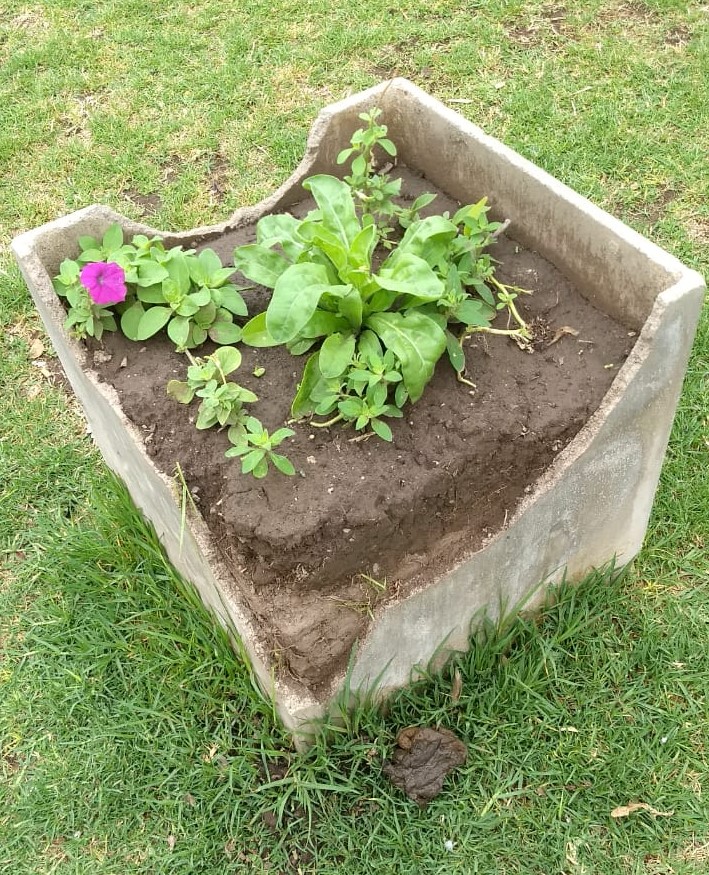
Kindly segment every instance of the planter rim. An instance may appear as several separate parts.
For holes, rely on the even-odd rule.
[[[655,340],[674,304],[704,288],[702,275],[684,265],[678,259],[568,187],[407,80],[395,78],[323,108],[312,125],[303,157],[292,174],[269,196],[256,204],[237,209],[226,221],[181,232],[168,232],[128,219],[105,205],[93,204],[18,235],[10,245],[29,284],[60,327],[66,314],[53,288],[49,264],[58,252],[47,254],[47,247],[79,226],[93,223],[105,227],[117,221],[126,233],[159,236],[170,246],[192,241],[202,244],[235,228],[256,222],[261,216],[288,208],[288,197],[312,171],[323,135],[332,120],[345,111],[376,103],[386,112],[386,100],[405,93],[439,118],[450,120],[524,173],[531,174],[548,188],[551,195],[574,207],[652,263],[666,277],[666,286],[657,293],[647,318],[643,322],[631,352],[617,372],[599,407],[535,482],[511,514],[509,520],[480,546],[466,554],[466,562],[503,538],[539,500],[559,484],[572,463],[584,455],[614,413],[626,390],[641,371]],[[246,632],[252,645],[249,655],[262,686],[279,699],[284,723],[293,730],[322,713],[322,702],[330,700],[333,692],[341,686],[343,677],[333,679],[329,694],[317,697],[295,678],[274,677],[269,670],[269,656],[249,608],[236,594],[220,592],[220,598],[229,603],[220,614],[223,621],[233,614],[240,618],[232,632],[243,640]],[[89,361],[86,349],[61,328],[62,340],[82,367],[93,388],[110,404],[136,445],[139,455],[179,503],[176,483],[156,467],[146,449],[143,436],[123,412],[116,389],[101,381]],[[233,578],[214,546],[206,521],[199,511],[188,509],[193,537],[216,577],[226,581]],[[357,645],[362,650],[388,607],[377,607],[367,633]],[[423,583],[408,590],[404,602],[416,596],[427,587]],[[300,715],[290,720],[290,713]]]

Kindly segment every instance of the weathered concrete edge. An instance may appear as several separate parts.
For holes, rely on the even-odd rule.
[[[319,137],[325,137],[332,118],[341,107],[355,112],[385,96],[382,92],[393,87],[391,82],[375,88],[328,108],[318,118],[309,139],[308,153],[289,180],[272,196],[258,205],[237,211],[229,221],[219,225],[173,235],[132,222],[104,207],[94,206],[47,224],[18,238],[12,245],[30,287],[34,289],[28,273],[40,276],[48,293],[43,303],[45,309],[52,311],[51,323],[61,326],[64,314],[59,302],[54,294],[49,277],[37,253],[43,236],[71,230],[78,237],[77,225],[97,223],[105,228],[112,221],[119,221],[128,232],[160,233],[170,245],[200,234],[219,233],[228,227],[255,219],[285,203],[305,176],[319,169],[317,151]],[[230,596],[229,576],[213,550],[204,521],[200,518],[192,520],[195,542],[189,544],[190,550],[198,544],[207,563],[195,551],[200,569],[195,568],[192,557],[188,563],[185,558],[185,546],[176,556],[174,545],[166,544],[167,533],[162,536],[171,560],[186,577],[202,576],[202,595],[225,624],[224,605],[218,595],[220,588],[225,592],[229,611],[235,618],[236,632],[244,642],[251,645],[251,656],[256,673],[264,689],[274,691],[282,718],[292,729],[321,712],[323,705],[312,698],[300,685],[274,681],[268,669],[269,655],[253,643],[257,641],[248,611]],[[643,345],[649,345],[658,324],[663,316],[663,302],[669,302],[672,297],[681,299],[694,290],[699,292],[697,299],[701,305],[703,281],[699,275],[687,269],[673,257],[608,215],[492,138],[488,137],[472,124],[456,117],[479,136],[496,144],[499,151],[525,165],[525,169],[560,188],[568,200],[582,206],[593,220],[599,219],[615,233],[621,232],[649,258],[670,275],[682,277],[673,287],[662,292],[658,298],[633,354],[623,368],[596,415],[557,460],[557,465],[570,462],[585,451],[583,440],[592,441],[594,425],[610,414],[619,394],[639,370],[644,360]],[[143,460],[151,470],[150,477],[157,476],[170,498],[173,520],[177,506],[170,481],[158,473],[144,450],[142,440],[118,408],[119,418],[140,449]],[[555,483],[542,479],[516,516],[515,521],[546,490],[550,490]],[[371,680],[372,672],[365,670],[367,661],[361,661],[368,640],[374,636],[374,628],[360,648],[360,675],[363,685]],[[78,344],[64,335],[64,340],[76,361],[80,362],[86,358]],[[104,396],[106,388],[90,373],[89,378],[100,395]],[[395,80],[397,84],[412,93],[424,94],[404,80]],[[115,413],[118,398],[107,398]],[[456,115],[439,103],[424,95],[449,114]],[[350,680],[355,687],[358,676],[354,674]],[[330,150],[341,147],[340,140]],[[173,530],[180,530],[178,519]],[[553,478],[554,468],[546,476]],[[415,594],[407,602],[417,599]],[[55,346],[57,341],[50,331]],[[446,636],[441,633],[438,642]]]
[[[421,587],[403,600],[375,613],[375,618],[359,646],[348,681],[351,690],[382,695],[408,682],[414,663],[426,667],[432,659],[442,660],[453,651],[466,650],[472,625],[482,612],[495,619],[526,599],[530,609],[544,599],[544,587],[530,594],[529,578],[550,585],[566,576],[572,581],[614,560],[621,566],[631,561],[642,545],[705,290],[703,283],[689,275],[661,295],[629,361],[596,413],[536,483],[531,494],[520,504],[508,525],[436,582]],[[668,352],[679,347],[683,351],[667,369]],[[608,553],[608,544],[618,545],[615,553]],[[630,385],[634,404],[628,404]]]
[[[206,606],[231,635],[236,636],[264,693],[273,701],[284,726],[295,733],[301,725],[320,716],[323,709],[305,687],[294,681],[283,681],[275,677],[270,653],[263,645],[257,621],[215,548],[203,517],[190,508],[187,527],[182,531],[179,489],[174,481],[158,470],[147,453],[143,437],[123,412],[116,390],[100,380],[87,361],[86,352],[78,342],[63,330],[65,314],[37,250],[46,236],[23,235],[10,244],[66,375],[82,405],[93,438],[108,465],[125,483],[136,505],[153,525],[170,561],[183,577],[194,585]],[[41,227],[73,240],[82,234],[95,234],[113,221],[123,218],[98,204]]]

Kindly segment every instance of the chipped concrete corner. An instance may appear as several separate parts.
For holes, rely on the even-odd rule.
[[[376,686],[381,695],[409,682],[415,667],[467,646],[471,625],[483,612],[493,617],[527,599],[540,599],[539,582],[579,577],[613,559],[622,564],[631,560],[642,544],[705,291],[702,277],[406,80],[394,79],[324,109],[314,123],[303,160],[290,178],[268,200],[238,211],[225,223],[170,235],[128,220],[104,207],[94,205],[19,236],[12,247],[65,371],[84,408],[95,439],[108,465],[122,477],[137,505],[155,527],[169,557],[219,619],[243,643],[261,687],[273,700],[284,724],[293,731],[307,731],[309,723],[324,714],[346,684],[342,677],[319,698],[290,678],[279,677],[272,656],[259,644],[256,623],[237,582],[222,565],[203,519],[194,512],[181,543],[180,505],[172,482],[155,468],[137,431],[126,418],[112,389],[98,381],[81,347],[63,329],[64,313],[50,283],[63,257],[76,255],[78,235],[102,233],[111,222],[118,220],[128,233],[161,233],[167,244],[208,239],[296,202],[302,196],[301,181],[315,172],[337,172],[336,155],[359,125],[358,114],[373,105],[380,106],[403,161],[457,200],[469,203],[487,195],[497,217],[511,219],[516,239],[544,255],[580,286],[596,306],[640,332],[638,340],[599,409],[539,481],[504,529],[453,569],[400,601],[382,606],[352,658],[347,684],[350,691]]]

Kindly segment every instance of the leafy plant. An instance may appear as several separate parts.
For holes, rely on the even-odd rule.
[[[60,273],[54,278],[53,285],[58,295],[67,299],[69,305],[64,327],[80,339],[90,336],[100,340],[105,331],[117,331],[117,323],[110,306],[99,304],[91,298],[88,288],[79,282],[81,267],[78,262],[65,258],[60,267]]]
[[[380,242],[387,249],[392,245],[388,238],[395,231],[388,223],[395,218],[404,230],[420,217],[420,211],[435,200],[436,194],[425,193],[418,196],[409,207],[403,207],[394,200],[401,194],[402,179],[392,179],[385,169],[377,167],[377,148],[381,149],[389,158],[395,159],[397,154],[396,145],[387,137],[388,127],[377,123],[381,110],[374,108],[358,116],[367,124],[352,135],[350,147],[343,150],[337,155],[337,163],[341,164],[353,156],[350,175],[344,177],[344,181],[351,187],[361,207],[364,224],[371,220],[377,224],[380,235]]]
[[[293,475],[296,471],[288,458],[272,451],[286,438],[294,433],[289,429],[279,429],[270,437],[258,419],[250,415],[244,405],[258,401],[256,394],[232,381],[227,381],[227,376],[232,373],[240,366],[242,357],[238,349],[226,346],[203,358],[194,357],[187,351],[190,362],[186,381],[171,380],[166,387],[167,393],[180,403],[189,404],[197,397],[202,399],[198,409],[196,424],[197,429],[206,429],[216,426],[228,428],[228,437],[233,446],[225,452],[227,457],[242,456],[242,473],[250,473],[257,478],[265,477],[270,462],[283,473]]]
[[[230,435],[236,440],[244,430],[247,413],[242,405],[257,401],[258,397],[252,392],[231,381],[227,381],[226,377],[240,366],[242,357],[238,349],[226,345],[205,358],[197,358],[187,353],[191,363],[187,370],[187,382],[173,380],[169,381],[166,388],[167,393],[181,403],[188,404],[196,397],[201,398],[196,423],[197,429],[206,429],[216,425],[223,427],[229,426]]]
[[[54,284],[57,293],[66,297],[70,305],[66,324],[80,337],[93,336],[99,338],[104,330],[115,330],[117,326],[113,312],[92,302],[80,279],[82,265],[101,263],[116,265],[123,271],[127,290],[125,299],[115,304],[115,312],[120,314],[120,329],[130,340],[141,341],[155,336],[164,326],[179,352],[199,346],[208,338],[221,345],[240,341],[241,329],[234,321],[234,316],[247,316],[247,309],[238,287],[228,281],[234,268],[224,268],[217,254],[208,248],[197,254],[180,246],[166,250],[160,239],[137,235],[128,243],[124,243],[122,229],[115,223],[106,232],[101,241],[89,236],[79,237],[80,254],[76,260],[64,260]]]
[[[234,446],[226,451],[226,457],[241,457],[241,467],[242,473],[251,473],[257,480],[265,477],[271,464],[284,474],[292,477],[295,473],[295,468],[287,457],[275,452],[274,448],[280,445],[287,438],[294,434],[293,430],[286,428],[280,428],[270,436],[259,420],[253,417],[248,417],[245,424],[245,430]]]
[[[488,221],[486,199],[462,208],[451,218],[447,215],[411,219],[400,241],[379,264],[382,233],[369,213],[358,210],[353,186],[326,174],[307,179],[302,186],[311,193],[318,207],[301,220],[287,214],[266,217],[257,224],[257,242],[235,249],[234,264],[247,278],[274,290],[267,309],[244,325],[243,341],[254,346],[285,344],[293,354],[303,354],[319,343],[319,349],[309,357],[292,409],[293,417],[337,412],[336,418],[354,422],[357,428],[371,427],[387,440],[391,432],[379,426],[382,416],[398,416],[406,397],[416,403],[433,374],[436,363],[446,349],[460,380],[464,370],[463,342],[470,333],[485,331],[527,339],[530,332],[513,303],[518,290],[509,290],[494,278],[493,261],[483,250],[491,243],[500,225]],[[373,133],[353,136],[353,147],[340,155],[357,153],[352,165],[359,174],[371,172],[373,145],[387,143],[373,113],[366,117]],[[370,381],[371,365],[381,368],[387,355],[386,373],[399,373],[400,379]],[[492,321],[500,310],[507,310],[512,327],[492,328]]]
[[[402,179],[392,180],[386,172],[376,172],[376,153],[377,147],[390,157],[395,158],[397,153],[396,146],[387,136],[387,126],[377,123],[382,111],[374,107],[368,112],[360,114],[359,118],[366,122],[366,127],[356,130],[351,139],[351,146],[341,151],[337,157],[337,163],[342,164],[352,156],[351,173],[343,179],[352,189],[362,208],[365,215],[370,215],[377,222],[382,237],[386,238],[394,229],[387,226],[387,221],[398,214],[399,208],[393,199],[400,195]]]

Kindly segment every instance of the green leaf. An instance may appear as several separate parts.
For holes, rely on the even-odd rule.
[[[117,223],[113,223],[107,230],[103,236],[102,243],[102,247],[105,253],[109,256],[123,245],[123,232],[121,226]]]
[[[370,330],[364,330],[359,336],[357,343],[357,348],[359,353],[366,357],[376,356],[381,358],[384,354],[379,340],[374,332]]]
[[[423,259],[410,253],[404,253],[401,257],[397,258],[392,267],[383,266],[379,273],[375,278],[377,283],[384,289],[412,296],[422,302],[436,301],[444,294],[445,286],[428,263]]]
[[[201,346],[207,338],[207,332],[201,327],[193,323],[189,323],[189,332],[186,347],[191,348]]]
[[[366,267],[368,271],[370,269],[372,256],[377,240],[377,228],[375,224],[364,227],[357,234],[353,241],[349,251],[349,260],[351,265],[357,267]]]
[[[487,285],[481,280],[472,280],[471,285],[485,302],[491,307],[494,308],[496,304],[495,298],[493,293]]]
[[[399,293],[383,289],[379,289],[365,302],[364,309],[364,315],[368,314],[387,311],[393,306],[397,299]]]
[[[162,283],[161,283],[146,287],[139,287],[137,290],[137,296],[140,301],[150,304],[162,304],[166,303],[165,300]]]
[[[175,253],[172,259],[167,263],[166,268],[170,277],[173,281],[177,290],[183,295],[187,295],[190,291],[191,285],[190,273],[187,258],[183,253]]]
[[[305,263],[300,263],[291,266],[281,275],[276,283],[270,303],[266,312],[266,326],[271,336],[279,343],[285,343],[295,337],[311,318],[323,293],[329,290],[330,286],[325,268],[321,265]]]
[[[97,248],[95,249],[89,249],[82,251],[77,260],[83,264],[97,262],[104,262],[104,257],[102,251]]]
[[[229,441],[236,446],[227,451],[225,455],[230,456],[242,455],[248,451],[248,444],[246,441],[246,430],[242,422],[240,422],[233,425],[228,429],[227,434]]]
[[[248,244],[237,248],[234,252],[234,264],[237,270],[249,279],[268,288],[274,288],[279,277],[291,266],[289,261],[280,254],[273,250],[259,244]]]
[[[338,404],[338,410],[348,421],[356,418],[361,415],[363,407],[363,403],[361,399],[352,397],[348,397]]]
[[[168,270],[163,266],[152,261],[147,261],[138,263],[137,270],[138,277],[137,280],[137,285],[145,287],[151,286],[161,282],[169,277]]]
[[[242,473],[251,473],[261,461],[265,459],[266,451],[262,449],[251,449],[242,459]]]
[[[208,336],[214,342],[220,344],[229,344],[239,342],[242,338],[242,328],[234,323],[223,321],[216,321],[208,330]]]
[[[280,454],[274,452],[270,452],[269,455],[270,460],[277,469],[287,476],[293,476],[296,472],[294,467],[288,458]]]
[[[221,306],[233,314],[239,316],[247,316],[248,312],[246,304],[243,298],[239,293],[235,286],[231,285],[227,285],[220,288]]]
[[[363,315],[363,304],[361,295],[357,289],[353,288],[338,301],[338,309],[342,316],[346,319],[350,326],[354,331],[358,331],[361,327]]]
[[[246,426],[249,432],[254,435],[261,435],[264,431],[262,423],[257,418],[253,416],[249,416],[246,420]]]
[[[146,311],[140,302],[138,300],[122,313],[120,323],[123,334],[131,340],[135,341],[139,340],[139,325]]]
[[[396,387],[394,399],[396,406],[400,408],[404,406],[404,405],[408,399],[408,392],[404,383],[400,382]]]
[[[200,265],[204,273],[205,277],[209,277],[223,269],[221,261],[218,255],[211,248],[206,248],[200,252],[197,258]],[[227,277],[234,271],[230,269]]]
[[[348,269],[349,261],[349,252],[346,243],[343,243],[338,235],[324,227],[321,223],[310,223],[304,222],[302,231],[305,238],[310,242],[313,247],[317,247],[327,257],[341,277],[345,275]],[[306,260],[305,256],[302,260]]]
[[[294,419],[299,419],[313,412],[314,406],[310,396],[312,391],[322,378],[319,367],[319,351],[309,357],[304,368],[302,376],[294,399],[291,406],[291,417]]]
[[[316,344],[316,339],[301,338],[299,337],[294,340],[287,343],[286,346],[291,355],[296,356],[302,355],[310,350]]]
[[[190,323],[188,319],[180,316],[176,316],[168,323],[167,330],[167,334],[179,350],[184,349],[188,341],[190,329]]]
[[[446,331],[446,346],[450,362],[455,371],[460,374],[464,372],[466,364],[464,352],[458,340],[450,331]]]
[[[281,428],[275,431],[271,437],[270,442],[271,446],[278,446],[285,439],[294,435],[294,431],[289,428]]]
[[[87,235],[83,235],[78,238],[78,243],[80,248],[82,252],[89,250],[99,250],[100,246],[96,238]]]
[[[303,188],[311,192],[321,213],[323,223],[326,228],[337,235],[348,248],[360,230],[360,226],[356,213],[352,192],[348,185],[335,177],[327,175],[316,175],[303,182]]]
[[[333,312],[317,309],[299,333],[299,337],[310,339],[328,335],[348,330],[349,324],[345,319]]]
[[[257,244],[270,248],[276,245],[280,245],[289,261],[295,262],[304,249],[303,241],[298,232],[301,221],[288,213],[265,216],[257,223]]]
[[[137,331],[137,340],[145,340],[153,336],[164,327],[173,315],[171,308],[155,306],[145,311],[138,324]]]
[[[188,295],[186,299],[188,300],[199,309],[209,304],[212,300],[210,288],[204,287]]]
[[[387,261],[400,257],[406,253],[412,254],[422,258],[431,266],[435,266],[447,255],[451,242],[457,236],[457,227],[443,216],[432,216],[414,222],[410,225],[395,252]]]
[[[362,177],[366,172],[367,167],[366,160],[363,154],[359,154],[352,162],[351,167],[352,173],[354,177]]]
[[[59,278],[64,285],[71,285],[75,283],[79,280],[80,268],[77,262],[67,258],[62,261],[60,268]]]
[[[254,317],[242,327],[242,342],[249,346],[260,348],[271,347],[279,345],[279,342],[272,338],[266,326],[266,312],[262,312]]]
[[[390,140],[385,138],[378,141],[378,145],[390,156],[395,157],[397,153],[396,145]]]
[[[385,404],[388,390],[385,384],[379,382],[370,386],[367,392],[367,401],[370,407],[380,408]]]
[[[191,298],[191,296],[187,296],[180,303],[175,312],[180,316],[189,318],[195,315],[200,310],[200,305],[196,304]]]
[[[453,312],[453,316],[465,324],[474,327],[488,327],[494,317],[494,313],[486,303],[482,301],[469,298],[461,303]]]
[[[373,314],[367,318],[367,326],[376,332],[387,348],[392,350],[401,363],[401,369],[405,386],[413,403],[421,397],[425,386],[432,376],[437,362],[446,347],[446,337],[444,332],[432,319],[414,310],[404,314],[396,312]]]
[[[327,337],[323,343],[319,355],[319,367],[322,374],[326,379],[335,378],[341,375],[347,368],[351,364],[355,349],[356,340],[353,334],[342,335],[338,332]]]
[[[390,427],[383,421],[374,417],[370,422],[372,430],[380,437],[387,442],[392,442],[393,436]]]
[[[265,456],[256,466],[251,473],[257,479],[263,479],[267,475],[268,471],[268,464],[267,459]]]
[[[241,353],[238,349],[229,346],[225,346],[216,350],[210,357],[217,364],[223,375],[227,375],[231,373],[240,366],[242,359]]]
[[[206,335],[206,330],[215,322],[217,310],[216,306],[210,301],[209,303],[201,307],[195,315],[193,320],[194,324],[205,330],[205,337]]]
[[[188,404],[194,399],[194,390],[187,383],[176,380],[170,380],[166,387],[166,393],[182,404]]]
[[[213,427],[218,421],[218,414],[216,409],[212,406],[207,406],[204,402],[199,407],[197,419],[195,423],[195,427],[200,430],[204,430]]]

